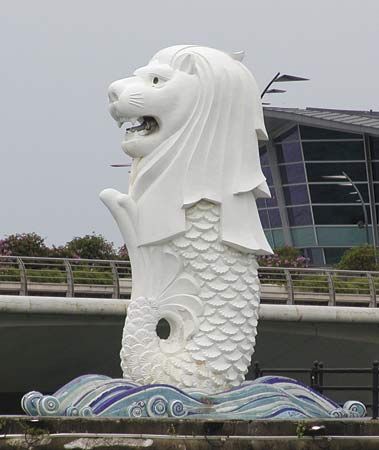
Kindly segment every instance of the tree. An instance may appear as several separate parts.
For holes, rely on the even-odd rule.
[[[30,233],[14,234],[8,236],[4,239],[0,241],[0,254],[8,256],[26,256],[43,257],[49,255],[49,249],[46,245],[43,238],[37,234],[33,232]]]
[[[364,245],[362,246],[354,247],[346,251],[343,255],[340,261],[336,267],[342,270],[351,270],[370,271],[374,271],[379,269],[376,263],[375,258],[375,251],[373,246]]]
[[[108,242],[103,236],[94,234],[88,235],[81,237],[74,237],[71,241],[67,242],[64,248],[56,248],[56,252],[61,252],[62,256],[65,253],[68,257],[90,259],[116,259],[117,255],[116,251],[114,248],[113,243]]]

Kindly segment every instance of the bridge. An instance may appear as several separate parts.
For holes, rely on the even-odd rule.
[[[121,375],[118,356],[123,326],[131,293],[131,270],[129,261],[121,261],[17,257],[0,257],[0,378],[0,404],[16,404],[23,393],[32,390],[52,392],[59,386],[80,374],[101,373],[116,377]],[[261,267],[259,272],[262,288],[259,329],[254,359],[266,367],[309,367],[315,359],[321,359],[330,367],[367,367],[374,359],[378,359],[379,335],[379,309],[377,305],[377,292],[379,288],[379,272],[342,271],[325,268],[299,268]],[[13,406],[8,412],[16,412]]]
[[[131,294],[131,267],[129,261],[121,260],[102,260],[55,258],[0,256],[0,295],[78,297],[86,297],[124,299],[129,299]],[[261,267],[258,272],[261,283],[261,303],[266,304],[278,304],[293,305],[297,304],[331,306],[377,307],[377,292],[379,288],[379,272],[336,270],[328,268],[303,268]]]

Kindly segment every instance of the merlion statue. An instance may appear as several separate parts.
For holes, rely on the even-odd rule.
[[[132,294],[122,340],[121,361],[124,377],[137,383],[168,383],[183,388],[201,388],[214,392],[240,385],[247,371],[254,348],[258,317],[259,295],[256,255],[271,253],[260,222],[255,199],[270,195],[259,161],[258,139],[267,139],[258,87],[253,76],[240,61],[241,54],[232,55],[210,48],[189,45],[169,47],[158,52],[147,65],[135,71],[134,76],[114,82],[109,88],[110,112],[120,127],[126,122],[126,133],[122,143],[123,150],[133,158],[128,195],[108,188],[100,196],[118,223],[130,255],[133,278]],[[171,327],[168,339],[159,339],[156,329],[160,319],[166,319]]]
[[[103,375],[82,375],[66,384],[52,395],[31,391],[22,398],[22,409],[31,416],[50,416],[155,417],[214,419],[287,419],[363,417],[367,411],[361,402],[347,401],[343,408],[296,380],[274,375],[243,382],[254,348],[257,329],[260,290],[258,281],[256,255],[271,253],[257,213],[256,198],[269,196],[269,190],[261,170],[258,153],[258,139],[267,139],[258,89],[254,79],[241,61],[241,54],[230,55],[221,51],[197,46],[174,46],[158,52],[146,66],[136,70],[133,77],[114,82],[109,88],[110,112],[120,127],[126,122],[126,131],[122,147],[133,159],[128,195],[108,188],[100,195],[117,222],[130,254],[133,276],[133,287],[123,334],[121,356],[124,379],[113,379]],[[163,318],[169,323],[170,333],[166,340],[158,336],[157,325]]]

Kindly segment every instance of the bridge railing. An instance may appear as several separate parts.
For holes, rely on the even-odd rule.
[[[71,297],[92,297],[129,298],[131,291],[131,269],[130,262],[125,260],[106,260],[30,257],[0,256],[0,294],[64,296]],[[259,274],[262,288],[261,299],[263,303],[324,305],[335,306],[363,306],[376,307],[379,288],[379,272],[336,270],[325,268],[302,268],[260,267]]]
[[[70,297],[96,297],[129,298],[131,289],[131,267],[129,261],[121,260],[105,260],[57,258],[0,256],[0,294],[65,296]]]
[[[379,272],[336,270],[325,268],[292,268],[270,267],[260,267],[259,272],[262,288],[262,301],[269,300],[270,303],[303,304],[338,306],[364,306],[377,307],[377,292],[379,288]]]

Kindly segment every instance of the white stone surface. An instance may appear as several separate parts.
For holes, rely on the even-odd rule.
[[[137,70],[133,77],[114,82],[109,88],[110,112],[120,126],[127,122],[122,148],[133,159],[129,190],[127,195],[111,189],[101,192],[101,198],[110,210],[117,222],[129,251],[133,273],[132,297],[124,330],[121,354],[124,376],[140,383],[169,383],[183,387],[205,388],[210,393],[238,385],[243,381],[254,348],[259,306],[259,285],[255,255],[272,252],[261,227],[255,200],[260,197],[269,197],[269,191],[260,167],[257,138],[266,138],[259,92],[253,76],[240,61],[242,54],[232,55],[210,48],[191,46],[174,46],[158,52],[146,66]],[[162,317],[169,322],[172,331],[166,341],[156,335],[156,325]]]
[[[16,314],[80,316],[120,316],[125,316],[130,301],[117,299],[85,298],[52,297],[0,295],[0,312],[5,319],[6,314],[12,315]],[[305,322],[318,324],[323,323],[370,324],[379,324],[379,309],[364,307],[290,305],[280,305],[260,304],[259,309],[259,319],[264,321],[279,322]]]

